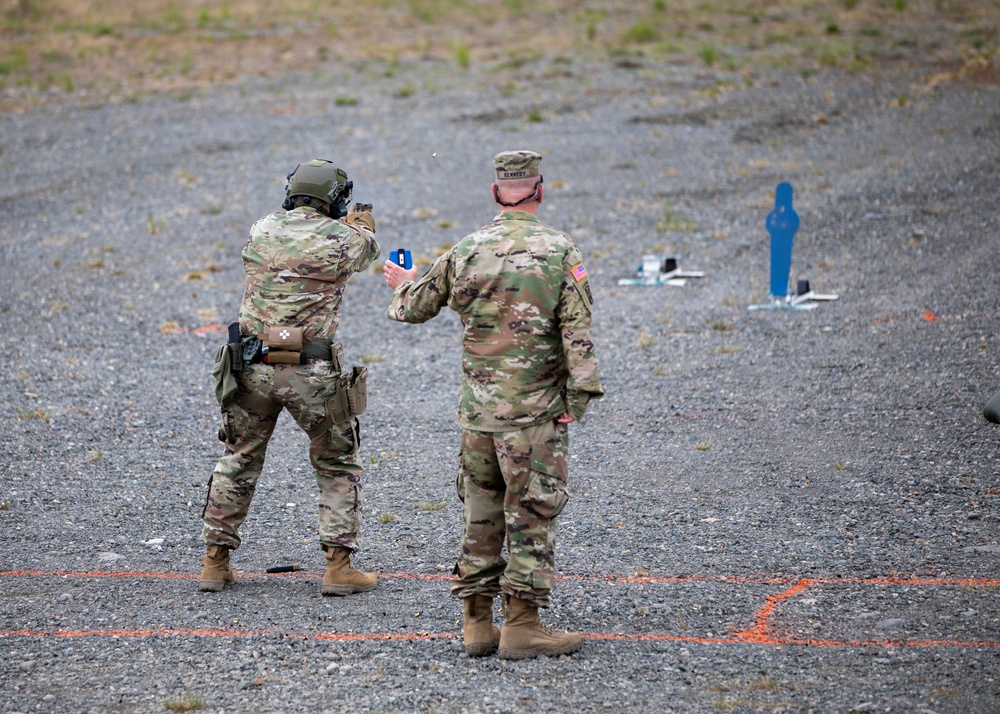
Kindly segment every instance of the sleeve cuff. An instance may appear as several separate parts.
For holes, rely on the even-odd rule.
[[[582,418],[590,400],[590,394],[586,392],[572,392],[567,394],[566,399],[566,411],[574,420],[578,420]]]

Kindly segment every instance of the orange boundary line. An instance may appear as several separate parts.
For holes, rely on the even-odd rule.
[[[873,578],[802,578],[781,592],[766,596],[766,603],[755,613],[753,626],[724,637],[702,637],[645,633],[633,634],[590,633],[582,636],[596,640],[671,641],[706,644],[749,644],[777,646],[788,645],[832,647],[956,647],[983,648],[1000,647],[1000,641],[909,640],[825,640],[795,638],[772,633],[769,622],[776,608],[782,603],[815,586],[843,584],[1000,587],[1000,580],[960,578],[922,578],[893,576]],[[259,631],[196,629],[160,629],[156,630],[37,631],[33,630],[0,630],[0,637],[16,636],[29,637],[141,637],[164,636],[227,637],[278,636],[293,639],[339,641],[364,641],[453,639],[459,636],[453,633],[419,633],[403,634],[381,633],[334,633],[302,634]],[[754,584],[790,584],[793,580],[787,577],[755,578],[720,576],[627,577],[569,575],[557,579],[634,584],[653,583],[712,582]],[[175,579],[193,579],[199,576],[188,573],[107,572],[36,571],[1,571],[0,577],[137,577]],[[451,580],[451,575],[398,573],[378,574],[384,578],[442,581]],[[319,574],[294,572],[278,574],[256,573],[240,574],[240,578],[283,577],[319,579]]]
[[[132,630],[51,631],[35,630],[0,630],[0,637],[67,638],[98,637],[136,638],[157,637],[199,637],[226,638],[279,637],[287,639],[354,642],[369,641],[418,641],[460,638],[459,633],[320,633],[312,634],[246,630],[139,629]],[[586,639],[601,641],[668,641],[701,644],[835,647],[943,647],[988,648],[1000,647],[999,641],[924,640],[820,640],[774,637],[749,638],[737,633],[731,636],[706,637],[644,633],[631,634],[588,633],[581,635]]]

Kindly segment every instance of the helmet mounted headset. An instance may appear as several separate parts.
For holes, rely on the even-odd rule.
[[[281,207],[287,211],[303,205],[307,205],[335,219],[346,215],[352,197],[353,181],[349,180],[346,173],[328,160],[315,159],[308,162],[300,164],[286,177],[285,199]],[[330,210],[324,210],[323,204],[327,204]]]

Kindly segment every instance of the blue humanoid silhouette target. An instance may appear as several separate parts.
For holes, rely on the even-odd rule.
[[[784,298],[788,291],[793,239],[799,225],[799,218],[792,205],[793,189],[790,183],[784,182],[777,185],[775,197],[775,208],[767,215],[766,228],[771,237],[770,266],[770,293],[773,298]]]
[[[790,183],[782,182],[776,188],[774,209],[767,216],[765,225],[771,239],[770,252],[770,278],[769,301],[764,304],[748,305],[749,310],[771,310],[780,309],[811,310],[817,307],[818,302],[836,300],[840,296],[833,294],[819,294],[810,289],[808,280],[799,280],[794,296],[788,295],[793,239],[799,225],[799,217],[792,206],[793,196],[793,189]]]

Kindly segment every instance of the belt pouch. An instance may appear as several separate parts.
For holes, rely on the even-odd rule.
[[[238,390],[238,384],[232,372],[231,365],[231,351],[228,345],[223,345],[217,352],[213,369],[213,375],[215,383],[215,392],[217,400],[220,406],[225,407],[235,398]]]
[[[263,344],[266,349],[265,363],[270,364],[300,364],[304,363],[302,351],[304,327],[266,326],[263,338]]]
[[[266,326],[263,338],[263,344],[271,350],[296,352],[300,352],[302,347],[304,328],[300,327],[270,326]]]
[[[292,364],[297,365],[306,363],[302,352],[294,351],[275,350],[273,348],[265,353],[264,358],[265,363],[270,365],[279,364]]]

